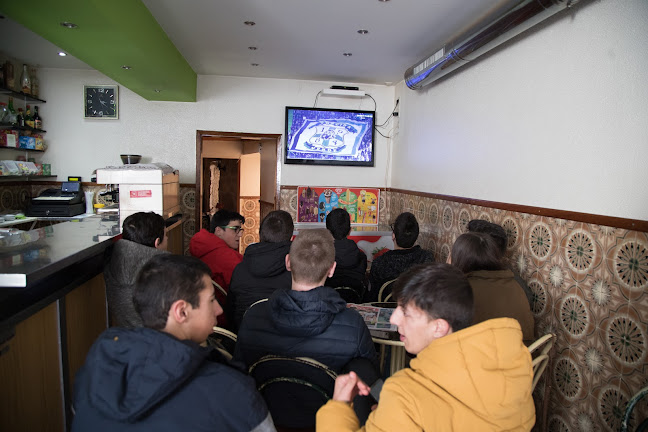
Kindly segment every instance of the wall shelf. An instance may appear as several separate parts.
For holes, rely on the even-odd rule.
[[[13,90],[4,87],[0,87],[0,94],[4,94],[18,98],[22,98],[20,99],[29,102],[33,102],[46,103],[46,101],[38,98],[36,98],[31,95],[21,92],[17,92]]]
[[[49,179],[58,177],[56,176],[58,175],[3,175],[5,176],[0,176],[0,180],[8,179],[15,180],[17,179],[32,180]]]
[[[32,133],[46,133],[46,131],[42,129],[33,128],[28,126],[21,127],[10,124],[11,123],[0,122],[0,129],[8,129],[22,131],[26,131]]]

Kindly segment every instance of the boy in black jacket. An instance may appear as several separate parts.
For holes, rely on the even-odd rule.
[[[111,328],[103,333],[94,344],[76,378],[74,404],[76,412],[71,431],[134,431],[227,430],[264,432],[276,431],[266,406],[252,379],[227,364],[212,349],[199,346],[211,332],[222,309],[215,298],[208,266],[195,258],[168,254],[162,254],[154,257],[144,265],[137,278],[134,296],[135,307],[145,326],[135,329]]]
[[[326,285],[332,287],[337,287],[346,286],[355,289],[361,299],[364,294],[366,283],[367,255],[360,250],[355,242],[347,238],[351,230],[349,213],[345,209],[339,208],[329,213],[326,219],[326,228],[333,234],[334,240],[336,268],[333,276],[327,279]]]

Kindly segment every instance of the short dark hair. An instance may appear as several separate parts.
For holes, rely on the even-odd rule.
[[[501,251],[502,255],[506,254],[508,241],[508,237],[504,228],[497,224],[485,220],[473,219],[467,225],[468,232],[475,232],[484,233],[490,235],[497,244]]]
[[[270,211],[261,223],[259,232],[260,236],[260,241],[264,242],[277,243],[291,240],[294,229],[294,224],[292,218],[288,212],[281,210]]]
[[[459,236],[452,247],[451,254],[451,263],[465,273],[481,270],[500,270],[504,269],[501,250],[494,239],[488,234],[476,232],[468,232]]]
[[[126,240],[132,241],[146,246],[155,247],[155,242],[158,238],[163,241],[165,233],[165,222],[162,216],[153,212],[137,212],[127,217],[124,221],[122,227],[122,238]]]
[[[245,222],[245,218],[240,214],[236,212],[224,209],[221,209],[213,215],[211,220],[210,227],[210,232],[214,233],[216,228],[226,226],[231,222],[229,221],[239,220],[242,226]]]
[[[334,240],[332,235],[327,229],[302,229],[292,242],[290,250],[290,264],[293,281],[305,283],[317,283],[326,278],[328,272],[335,261],[335,255]]]
[[[473,293],[470,285],[466,277],[460,270],[453,266],[445,263],[438,263],[434,262],[414,266],[404,273],[394,282],[393,295],[399,305],[406,306],[411,303],[426,313],[433,319],[442,319],[448,322],[454,332],[471,326],[473,319]]]
[[[396,244],[402,248],[411,248],[415,243],[419,234],[419,226],[415,216],[409,212],[404,212],[398,216],[393,224],[393,230],[395,237]]]
[[[332,234],[335,240],[339,240],[343,239],[347,237],[350,231],[350,216],[346,209],[342,208],[336,208],[329,213],[326,218],[326,227]]]
[[[160,254],[154,256],[142,267],[137,276],[133,294],[133,300],[136,310],[141,317],[145,327],[162,330],[166,325],[171,305],[178,300],[185,300],[195,308],[199,307],[200,300],[199,295],[204,288],[203,279],[205,275],[211,277],[211,272],[208,266],[197,258],[171,254]]]

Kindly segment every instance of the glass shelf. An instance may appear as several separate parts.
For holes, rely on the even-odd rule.
[[[46,101],[21,92],[17,92],[13,90],[4,87],[0,87],[0,94],[6,94],[17,98],[21,98],[21,100],[24,100],[28,102],[33,102],[46,103]]]
[[[17,151],[37,152],[42,152],[40,153],[47,151],[44,149],[29,149],[25,148],[13,147],[0,146],[0,151],[1,149],[5,149]]]
[[[32,180],[47,179],[55,178],[58,176],[56,175],[3,175],[5,176],[0,176],[0,180],[9,179],[15,180],[18,179]]]
[[[10,124],[11,123],[0,122],[0,129],[9,129],[21,131],[27,131],[33,133],[46,133],[46,131],[41,129],[34,128],[27,126],[21,127]]]

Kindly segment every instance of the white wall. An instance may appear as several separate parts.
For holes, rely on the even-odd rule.
[[[285,122],[285,106],[313,106],[317,93],[335,83],[326,82],[206,76],[198,76],[197,103],[149,102],[122,86],[119,90],[119,120],[84,120],[83,115],[83,84],[114,84],[111,80],[96,71],[48,69],[40,71],[41,97],[48,101],[41,109],[49,149],[41,159],[51,163],[53,172],[63,179],[70,175],[81,175],[87,181],[94,169],[112,164],[120,164],[119,153],[135,153],[144,155],[143,162],[164,162],[180,170],[180,183],[195,183],[196,130],[284,134]],[[326,167],[309,167],[289,165],[282,167],[281,184],[290,185],[310,184],[315,185],[386,186],[387,156],[386,139],[377,135],[377,164],[372,168]],[[371,94],[377,102],[378,121],[382,122],[393,108],[394,87],[361,85],[361,89]],[[322,107],[373,110],[375,105],[370,98],[356,99],[329,97],[320,97],[317,106]]]
[[[503,202],[644,220],[648,220],[648,14],[648,0],[595,0],[582,4],[553,23],[520,38],[482,61],[464,67],[446,79],[418,91],[412,91],[400,83],[395,94],[400,100],[399,130],[393,145],[392,187]]]

